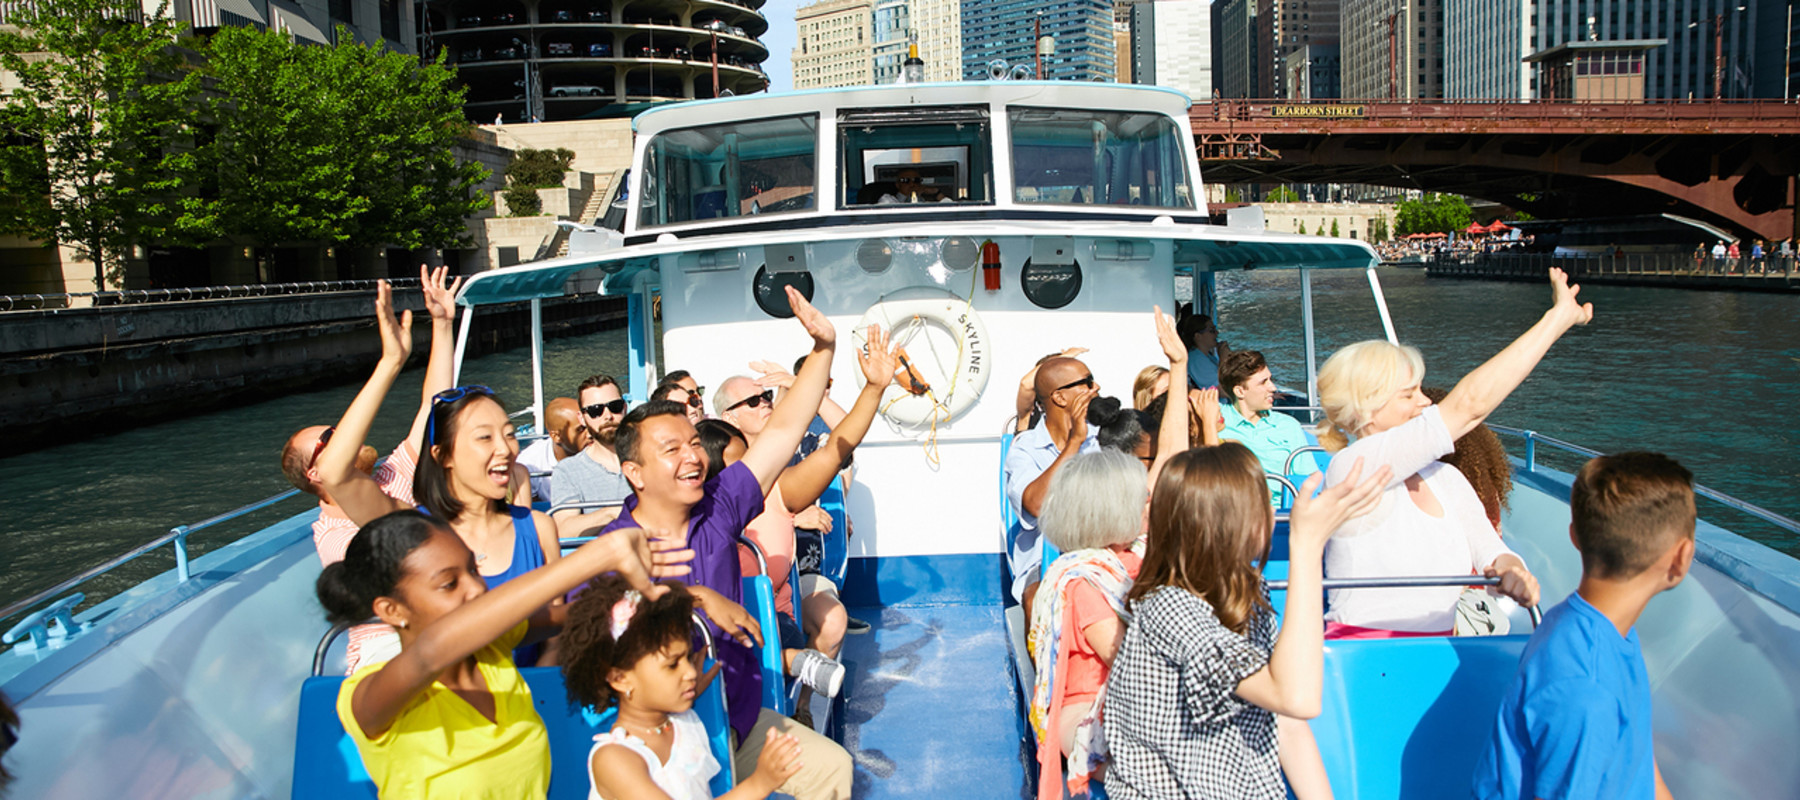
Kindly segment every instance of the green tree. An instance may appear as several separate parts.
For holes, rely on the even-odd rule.
[[[1473,215],[1466,201],[1460,196],[1427,192],[1421,199],[1401,201],[1396,208],[1396,233],[1400,235],[1437,232],[1448,233],[1463,229],[1471,223]]]
[[[1284,185],[1280,185],[1270,192],[1266,199],[1266,202],[1298,202],[1299,198],[1297,191],[1290,186]]]
[[[1243,193],[1238,187],[1229,187],[1225,189],[1224,198],[1226,203],[1239,203],[1243,202]]]
[[[1306,227],[1303,221],[1297,221],[1297,232],[1302,235],[1306,235],[1307,231]]]
[[[184,211],[191,205],[196,163],[191,145],[193,102],[200,80],[175,44],[183,26],[169,15],[166,1],[155,13],[146,13],[138,0],[60,0],[54,3],[17,4],[9,13],[16,30],[0,34],[0,66],[16,80],[0,116],[6,139],[0,158],[0,232],[67,244],[94,265],[96,290],[122,278],[123,258],[131,246],[146,242],[187,243],[208,233],[191,227]]]
[[[1386,217],[1382,215],[1378,215],[1371,222],[1369,235],[1370,241],[1378,243],[1387,241],[1389,237],[1388,223]]]
[[[1330,231],[1330,237],[1340,237],[1340,232],[1339,221],[1334,217],[1331,222]]]
[[[215,132],[201,151],[210,171],[217,176],[218,191],[207,215],[219,232],[268,244],[293,241],[338,242],[360,246],[393,245],[409,248],[453,245],[465,234],[464,218],[491,203],[476,187],[489,176],[482,166],[457,159],[453,149],[469,128],[460,111],[464,92],[448,66],[357,42],[347,30],[340,28],[336,46],[298,46],[281,33],[232,26],[222,28],[207,46],[208,73],[217,92],[210,97],[209,116]]]
[[[576,153],[565,148],[549,149],[533,149],[527,148],[517,151],[505,170],[509,184],[527,186],[533,188],[550,188],[563,185],[564,177],[571,167]]]

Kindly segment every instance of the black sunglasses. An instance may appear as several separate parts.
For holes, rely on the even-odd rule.
[[[623,414],[627,405],[626,399],[621,398],[610,402],[593,404],[585,406],[582,410],[590,417],[600,417],[605,411],[614,414]]]
[[[1095,381],[1091,373],[1082,378],[1064,385],[1057,388],[1056,392],[1081,386],[1092,388],[1096,387]]]
[[[316,461],[331,439],[335,431],[335,426],[330,426],[321,435],[315,447],[307,464],[307,469],[310,470],[316,465]]]
[[[483,395],[491,398],[495,396],[495,392],[491,388],[484,385],[468,385],[470,386],[455,387],[436,394],[432,399],[432,411],[428,418],[428,424],[426,434],[426,446],[435,446],[435,423],[440,405],[454,403],[472,395]]]
[[[774,399],[772,390],[766,390],[761,393],[747,397],[728,406],[725,410],[730,411],[738,408],[742,406],[746,406],[750,408],[756,408],[765,403],[772,405]]]
[[[704,402],[699,394],[690,394],[685,404],[693,408],[703,408]]]

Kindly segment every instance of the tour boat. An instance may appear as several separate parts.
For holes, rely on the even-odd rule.
[[[1049,352],[1081,345],[1104,394],[1127,396],[1136,371],[1162,360],[1149,310],[1185,302],[1211,314],[1219,271],[1298,270],[1297,330],[1258,332],[1305,341],[1306,396],[1317,395],[1311,279],[1316,270],[1363,270],[1386,337],[1395,338],[1369,246],[1359,241],[1267,232],[1252,208],[1209,217],[1184,94],[1149,86],[998,80],[853,88],[702,100],[662,106],[639,115],[622,230],[576,229],[568,256],[472,275],[460,294],[459,365],[472,318],[494,304],[543,301],[579,287],[625,298],[630,312],[628,397],[641,402],[665,369],[685,368],[713,386],[758,358],[786,364],[810,345],[788,308],[783,287],[797,287],[838,326],[835,397],[847,406],[861,379],[850,351],[867,324],[882,323],[907,349],[921,385],[890,388],[877,423],[856,454],[856,477],[836,513],[855,519],[854,538],[834,537],[845,604],[874,631],[846,639],[841,700],[814,716],[855,757],[857,797],[1014,798],[1036,794],[1035,744],[1025,717],[1031,677],[1017,608],[1005,601],[1005,510],[999,482],[1019,377]],[[188,534],[294,496],[292,492],[188,526],[2,611],[10,651],[0,654],[0,687],[22,712],[21,739],[8,757],[17,798],[374,797],[331,707],[342,658],[312,592],[318,569],[308,510],[198,558],[187,558]],[[1693,576],[1652,604],[1638,625],[1653,685],[1658,762],[1680,798],[1800,795],[1800,609],[1800,562],[1702,520]],[[1312,722],[1338,798],[1465,797],[1474,761],[1530,629],[1526,621],[1511,636],[1328,643],[1323,715]],[[1536,432],[1499,429],[1519,446],[1505,536],[1540,578],[1546,608],[1574,590],[1580,565],[1568,539],[1570,474],[1544,463],[1550,451],[1591,452]],[[585,798],[589,720],[565,706],[555,671],[526,670],[553,738],[552,798]],[[176,568],[76,614],[83,582],[163,545],[175,549]],[[519,422],[543,430],[542,334],[532,343],[534,393]],[[1705,496],[1800,534],[1800,523],[1707,490]],[[908,192],[895,180],[910,170],[923,186]],[[765,705],[788,703],[777,682]]]

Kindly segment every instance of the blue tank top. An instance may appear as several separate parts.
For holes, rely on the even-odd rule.
[[[514,543],[512,562],[506,570],[494,575],[482,575],[490,591],[503,584],[545,564],[545,556],[538,540],[532,509],[527,506],[508,506],[513,521]],[[534,665],[542,649],[541,644],[533,644],[515,648],[513,658],[516,665],[521,667]],[[418,510],[429,515],[429,511],[420,504]]]

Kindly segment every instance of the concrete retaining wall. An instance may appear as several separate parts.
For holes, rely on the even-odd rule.
[[[344,292],[300,297],[239,299],[156,304],[134,307],[0,314],[0,431],[10,453],[136,426],[149,421],[234,405],[293,391],[363,379],[379,356],[379,341],[372,331],[373,292]],[[624,300],[590,295],[545,301],[543,314],[546,337],[574,335],[625,324]],[[468,357],[526,345],[530,342],[528,305],[483,307],[471,332]],[[415,360],[423,360],[430,344],[418,292],[396,292],[398,305],[415,309]]]

